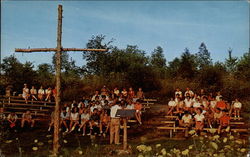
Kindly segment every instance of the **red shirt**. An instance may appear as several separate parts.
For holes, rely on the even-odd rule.
[[[230,117],[227,115],[225,115],[221,117],[220,120],[220,124],[223,126],[228,126],[230,121]]]
[[[217,103],[216,107],[222,109],[220,110],[226,109],[227,106],[225,102],[224,101],[221,101],[217,102]]]

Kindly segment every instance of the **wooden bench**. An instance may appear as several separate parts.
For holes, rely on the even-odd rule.
[[[171,139],[173,136],[173,131],[177,132],[174,130],[185,130],[188,128],[180,127],[174,127],[164,126],[160,126],[156,128],[159,130],[170,130],[170,135],[169,133]]]
[[[247,132],[250,130],[248,129],[242,128],[238,128],[236,129],[235,127],[234,129],[230,129],[230,132]],[[208,131],[212,129],[211,128],[203,128],[204,131]],[[218,130],[218,128],[212,128],[215,129],[216,129],[217,132]],[[226,129],[221,129],[224,130]]]
[[[41,101],[32,100],[34,101],[30,100],[29,100],[26,102],[33,104],[51,104],[52,105],[53,104],[54,106],[55,102]],[[5,99],[0,101],[11,103],[12,102],[21,102],[25,103],[26,101],[22,99],[9,99],[7,100]]]
[[[48,116],[48,114],[40,113],[35,113],[31,112],[31,115],[38,116]],[[15,114],[20,115],[21,115],[25,112],[15,112]],[[13,113],[9,111],[5,111],[4,114],[8,114],[6,115],[7,117],[9,113]]]
[[[37,107],[52,108],[54,108],[54,106],[46,105],[30,104],[20,103],[3,103],[3,105],[2,103],[3,107],[8,106],[24,106]]]
[[[136,123],[138,121],[136,120],[128,120],[129,123]]]
[[[165,116],[165,118],[170,119],[177,119],[179,117],[177,116]]]

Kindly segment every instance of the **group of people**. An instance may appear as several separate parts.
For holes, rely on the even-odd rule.
[[[34,100],[38,100],[43,101],[43,100],[51,102],[52,98],[54,98],[55,100],[56,94],[56,88],[52,89],[51,87],[46,88],[48,89],[43,89],[43,86],[40,86],[40,89],[37,90],[34,85],[33,87],[32,85],[31,89],[29,89],[27,84],[25,83],[23,88],[22,91],[22,96],[26,103],[28,103],[29,98],[30,99],[33,101]]]
[[[195,129],[198,133],[203,130],[204,126],[206,125],[211,128],[218,128],[218,133],[221,133],[222,128],[230,128],[230,117],[233,116],[240,119],[240,113],[242,106],[242,104],[237,97],[230,105],[230,102],[224,100],[220,92],[217,92],[215,96],[213,93],[207,93],[202,89],[197,94],[192,91],[188,87],[184,93],[178,88],[177,88],[174,95],[168,103],[168,108],[167,115],[174,116],[178,116],[177,121],[179,125],[187,128],[190,128],[195,125]],[[187,136],[187,131],[185,135]]]
[[[131,86],[128,91],[125,87],[120,91],[117,87],[112,90],[108,90],[106,86],[102,86],[104,87],[100,91],[96,90],[94,94],[89,98],[84,97],[80,102],[73,101],[72,104],[64,104],[61,109],[60,116],[60,128],[65,130],[65,132],[70,133],[74,131],[77,127],[79,132],[81,132],[83,136],[88,135],[93,135],[97,134],[100,136],[106,136],[110,131],[110,143],[119,144],[119,137],[120,123],[121,119],[116,115],[117,110],[120,109],[131,110],[135,110],[134,116],[140,125],[142,124],[141,115],[142,105],[142,101],[144,98],[144,94],[141,87],[136,93]],[[54,122],[54,111],[51,115],[51,119],[48,130],[49,132],[53,126]],[[88,134],[86,134],[87,128],[89,128]]]
[[[16,113],[15,112],[11,112],[6,116],[4,113],[4,108],[2,107],[0,107],[0,119],[1,125],[5,127],[6,126],[7,126],[12,130],[16,130],[18,122],[17,120],[19,119]],[[33,128],[35,124],[35,122],[34,118],[33,118],[30,110],[28,110],[23,113],[21,119],[20,117],[21,121],[21,128],[23,128],[25,124],[26,123],[32,127],[30,128]]]

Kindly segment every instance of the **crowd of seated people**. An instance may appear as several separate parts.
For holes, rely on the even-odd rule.
[[[111,117],[111,110],[112,106],[117,105],[124,109],[132,109],[136,110],[135,117],[139,124],[142,124],[141,118],[141,114],[142,106],[141,102],[144,98],[144,94],[141,87],[136,93],[131,86],[128,91],[124,87],[121,91],[117,88],[112,89],[114,90],[110,90],[105,86],[100,90],[96,90],[94,94],[89,98],[84,97],[80,102],[73,101],[72,104],[64,104],[61,110],[60,117],[60,121],[61,129],[65,129],[65,132],[71,133],[77,128],[78,131],[82,133],[83,137],[85,135],[97,134],[101,135],[106,136],[110,127]],[[54,119],[54,114],[52,111],[51,117],[51,121],[49,125],[48,131],[50,131],[52,127],[54,122],[53,117]],[[86,134],[86,128],[90,128],[88,134]]]
[[[22,96],[26,103],[28,103],[29,98],[30,99],[33,101],[34,100],[47,101],[51,102],[53,98],[54,100],[56,96],[56,88],[52,89],[51,87],[46,88],[48,89],[43,89],[43,86],[39,86],[41,87],[37,90],[34,85],[33,87],[32,85],[31,89],[29,89],[27,84],[24,84],[24,86],[22,90]]]
[[[206,94],[202,88],[199,93],[195,93],[187,87],[186,91],[183,93],[178,87],[174,94],[174,95],[168,103],[168,108],[167,115],[172,116],[178,116],[177,121],[179,125],[183,127],[190,128],[194,126],[196,131],[198,132],[202,131],[205,125],[210,128],[218,128],[218,133],[220,133],[222,129],[227,128],[229,129],[230,117],[234,116],[236,119],[240,119],[240,113],[242,105],[238,98],[231,102],[225,101],[222,96],[220,92],[217,92],[215,96],[213,96],[213,93]],[[187,131],[185,135],[187,136]]]

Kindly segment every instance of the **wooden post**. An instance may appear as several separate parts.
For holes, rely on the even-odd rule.
[[[60,112],[61,94],[61,51],[62,47],[61,45],[62,27],[62,5],[59,5],[58,8],[58,18],[57,35],[57,44],[56,61],[56,98],[55,100],[56,102],[54,114],[54,129],[53,146],[53,154],[56,155],[58,154],[59,146],[60,148],[59,141],[59,118]]]
[[[123,149],[126,150],[127,148],[127,118],[123,118]]]

